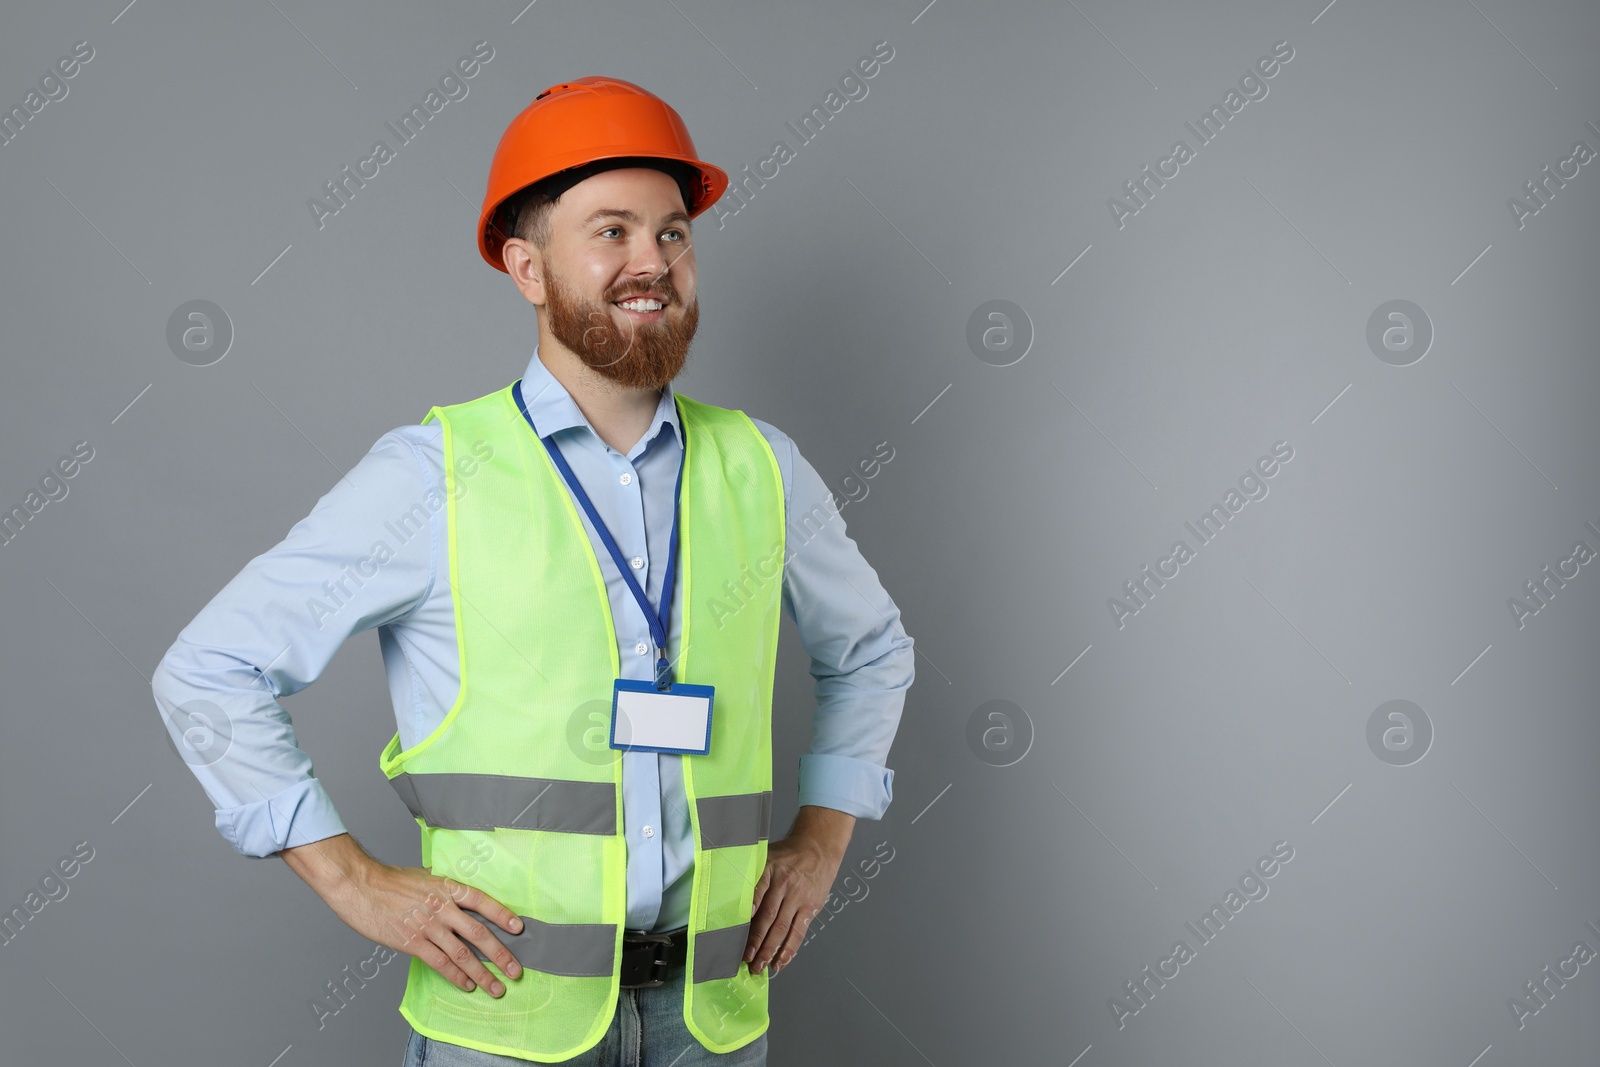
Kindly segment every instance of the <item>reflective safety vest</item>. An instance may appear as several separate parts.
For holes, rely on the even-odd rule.
[[[523,918],[522,935],[487,924],[525,968],[516,981],[486,962],[508,991],[500,999],[460,989],[413,956],[400,1012],[423,1036],[500,1055],[550,1063],[573,1058],[601,1041],[617,1008],[627,891],[621,752],[608,747],[612,684],[620,676],[618,638],[604,574],[569,489],[506,388],[471,401],[430,409],[443,427],[449,569],[460,665],[460,696],[436,730],[404,751],[397,733],[381,754],[381,767],[421,827],[422,864],[436,874],[479,888]],[[686,439],[680,519],[679,610],[673,613],[669,654],[677,681],[715,686],[710,754],[679,756],[695,846],[683,1014],[688,1030],[710,1051],[726,1054],[766,1032],[768,980],[744,963],[755,886],[764,871],[771,811],[771,703],[780,614],[785,522],[781,472],[768,442],[743,412],[702,403],[675,394]]]

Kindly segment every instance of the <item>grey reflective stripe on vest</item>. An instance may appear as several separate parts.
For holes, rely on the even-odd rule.
[[[697,798],[696,804],[701,831],[702,847],[707,849],[752,844],[769,837],[772,791],[757,793]]]
[[[424,820],[430,827],[461,830],[490,830],[506,828],[607,835],[617,832],[615,785],[610,783],[466,773],[401,774],[389,780],[413,815]]]
[[[507,947],[523,967],[559,975],[581,977],[606,977],[614,973],[617,928],[615,924],[552,924],[527,916],[521,916],[524,927],[522,934],[511,934],[481,914],[463,907],[463,912],[483,923],[494,937]],[[489,959],[475,944],[466,942],[480,961]]]
[[[693,981],[697,983],[711,980],[731,978],[737,974],[747,946],[751,924],[747,922],[736,926],[706,931],[696,936],[694,944],[694,972]]]

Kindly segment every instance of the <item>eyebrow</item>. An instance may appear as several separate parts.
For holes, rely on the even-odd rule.
[[[582,223],[585,228],[607,217],[618,218],[630,223],[640,224],[642,220],[638,214],[629,209],[607,208],[602,208],[590,214]],[[692,220],[684,211],[674,211],[663,218],[664,223],[680,223],[686,225],[692,225]]]

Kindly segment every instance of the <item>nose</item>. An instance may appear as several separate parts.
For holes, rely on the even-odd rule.
[[[670,263],[660,245],[651,234],[641,231],[632,242],[627,270],[632,277],[653,280],[665,274],[670,267]]]

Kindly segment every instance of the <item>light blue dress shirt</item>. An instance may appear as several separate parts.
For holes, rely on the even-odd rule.
[[[447,549],[442,427],[436,422],[392,429],[272,548],[250,561],[180,633],[153,675],[153,694],[167,728],[211,800],[219,832],[243,855],[259,857],[347,832],[278,700],[315,682],[347,637],[377,627],[401,745],[410,748],[440,725],[459,693],[460,678]],[[899,611],[845,529],[841,503],[783,432],[754,418],[779,463],[788,510],[782,603],[809,654],[817,704],[812,723],[812,751],[799,757],[799,804],[829,807],[866,819],[880,819],[892,798],[892,771],[884,766],[914,674],[913,642],[901,625]],[[653,604],[659,603],[672,517],[672,494],[683,454],[672,386],[665,386],[651,426],[625,456],[606,444],[535,351],[522,380],[523,397],[540,434],[553,436]],[[694,845],[681,774],[682,755],[626,751],[623,755],[623,822],[627,847],[627,927],[659,931],[688,925]],[[578,508],[607,583],[624,677],[653,680],[655,656],[647,620],[582,508]],[[186,711],[216,707],[202,745],[186,745],[181,734],[195,723]],[[674,592],[674,621],[681,619],[682,582]],[[679,634],[672,633],[667,655],[677,661]],[[471,477],[462,472],[458,492],[472,492]]]

